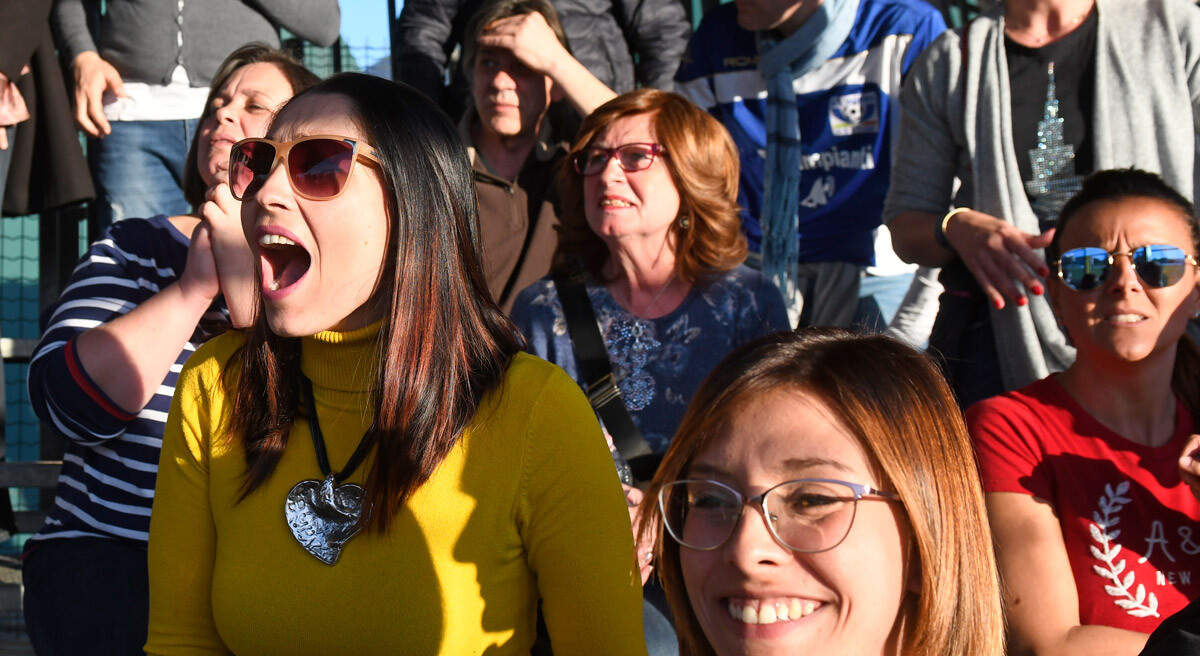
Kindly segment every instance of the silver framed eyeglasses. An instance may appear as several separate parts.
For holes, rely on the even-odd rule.
[[[754,497],[747,497],[725,484],[710,480],[680,480],[667,484],[659,491],[658,500],[667,532],[680,544],[691,549],[705,551],[716,549],[726,542],[735,530],[747,505],[757,505],[771,534],[778,543],[794,551],[806,553],[817,553],[835,548],[846,538],[853,523],[858,501],[874,499],[898,501],[898,495],[868,486],[834,479],[810,478],[783,482]]]
[[[575,170],[581,175],[588,176],[599,174],[604,170],[610,160],[615,156],[621,169],[627,172],[633,172],[643,170],[651,166],[655,158],[664,154],[667,150],[663,146],[653,143],[631,143],[612,148],[608,148],[597,146],[588,146],[583,149],[572,158]]]

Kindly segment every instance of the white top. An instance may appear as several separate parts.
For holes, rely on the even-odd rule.
[[[127,97],[119,98],[110,92],[105,92],[103,99],[104,114],[109,121],[149,121],[195,119],[201,115],[209,92],[209,87],[191,87],[184,67],[177,65],[173,70],[170,83],[166,85],[151,84],[136,82],[126,82],[124,86]]]

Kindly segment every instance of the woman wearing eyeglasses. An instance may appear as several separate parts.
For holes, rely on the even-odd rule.
[[[1054,273],[1048,278],[1048,297],[1079,355],[1066,371],[973,406],[966,415],[978,454],[1006,590],[1012,644],[1019,654],[1043,652],[1137,654],[1160,621],[1200,594],[1200,579],[1191,576],[1200,532],[1200,505],[1181,477],[1180,462],[1200,398],[1200,355],[1184,328],[1200,310],[1200,278],[1195,267],[1198,239],[1192,205],[1156,175],[1131,169],[1095,173],[1064,207],[1047,254]]]
[[[1044,294],[1050,269],[1043,252],[1064,202],[1078,191],[1083,178],[1094,171],[1129,165],[1160,172],[1171,185],[1190,198],[1195,177],[1196,135],[1200,133],[1200,82],[1193,53],[1200,47],[1200,14],[1191,0],[1008,0],[983,3],[991,7],[958,30],[945,32],[913,63],[899,97],[900,125],[884,215],[897,254],[907,261],[942,269],[939,278],[945,288],[930,341],[963,408],[1068,368],[1076,355]]]
[[[366,75],[343,74],[320,83],[279,110],[266,139],[246,139],[233,146],[230,191],[243,201],[242,222],[260,273],[256,322],[248,332],[217,337],[195,353],[181,374],[164,442],[150,542],[151,608],[148,654],[232,653],[247,654],[529,654],[539,599],[556,654],[645,654],[637,582],[625,506],[593,413],[576,385],[559,370],[521,352],[519,335],[491,299],[474,244],[475,201],[470,164],[454,127],[433,104],[410,87]]]
[[[645,481],[652,475],[701,379],[731,349],[764,334],[790,328],[782,298],[772,281],[742,265],[747,251],[738,216],[737,195],[739,160],[732,139],[716,120],[679,95],[643,88],[622,95],[601,106],[585,119],[559,176],[560,238],[552,275],[523,290],[516,299],[510,316],[526,338],[529,351],[564,368],[588,393],[620,460],[631,460],[634,475]],[[671,653],[673,645],[657,648],[654,643],[671,643],[669,625],[647,606],[647,634],[653,653]],[[624,477],[633,522],[643,494]],[[644,580],[652,571],[648,541],[637,547]],[[652,583],[646,597],[656,608],[666,606],[660,591]]]
[[[730,350],[761,335],[789,327],[780,292],[768,279],[742,265],[747,251],[737,212],[738,157],[733,143],[720,123],[679,95],[644,88],[618,97],[597,109],[584,122],[559,177],[562,202],[560,242],[554,265],[556,271],[577,274],[602,334],[604,346],[620,397],[641,436],[655,454],[662,455],[702,377]],[[583,374],[559,290],[551,277],[523,290],[515,303],[512,318],[528,340],[528,350],[564,368],[585,388],[594,383]]]
[[[825,329],[766,336],[734,351],[703,381],[647,493],[641,529],[645,535],[662,525],[656,546],[658,566],[676,621],[682,655],[815,654],[903,655],[950,654],[1000,656],[1004,643],[999,586],[984,507],[969,440],[951,394],[931,360],[891,338]]]
[[[57,301],[42,315],[43,334],[29,368],[28,389],[32,407],[45,424],[65,440],[66,450],[53,505],[42,528],[26,543],[23,567],[25,619],[32,645],[39,654],[140,654],[146,638],[148,595],[146,548],[161,439],[179,368],[202,342],[230,323],[248,326],[252,305],[249,251],[239,225],[239,207],[224,182],[231,144],[244,137],[262,134],[273,111],[294,93],[316,82],[318,78],[285,53],[253,43],[231,53],[218,69],[185,162],[185,195],[195,209],[192,214],[125,219],[111,226],[85,253]]]

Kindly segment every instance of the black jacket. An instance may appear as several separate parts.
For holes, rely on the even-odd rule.
[[[2,200],[4,216],[17,216],[38,213],[92,199],[94,190],[76,129],[48,20],[51,6],[50,0],[0,0],[0,72],[15,80],[32,118],[18,125],[12,149],[12,159],[6,185],[0,185],[4,192]],[[23,76],[18,75],[25,64],[30,64],[31,73]]]
[[[631,90],[636,84],[668,90],[673,90],[673,78],[691,31],[681,0],[552,0],[563,24],[573,55],[599,79],[619,94]],[[400,16],[397,42],[393,46],[399,53],[399,68],[395,78],[412,85],[440,104],[449,116],[461,117],[469,91],[461,70],[453,72],[454,81],[448,91],[444,85],[445,71],[450,54],[463,38],[466,24],[484,0],[406,0]]]
[[[1193,601],[1182,610],[1166,618],[1150,636],[1145,647],[1139,656],[1197,656],[1200,652],[1200,598]]]

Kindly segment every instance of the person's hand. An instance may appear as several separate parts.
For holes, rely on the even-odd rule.
[[[946,225],[945,236],[981,286],[985,294],[996,309],[1003,309],[1006,298],[1018,305],[1026,305],[1028,301],[1021,287],[1036,295],[1044,294],[1045,288],[1041,279],[1050,274],[1047,265],[1034,251],[1050,244],[1054,233],[1052,229],[1040,235],[1031,235],[1000,219],[981,212],[970,210],[954,214]]]
[[[7,120],[3,117],[3,99],[9,89],[10,81],[8,77],[4,73],[0,73],[0,150],[7,150],[9,144],[8,140],[6,127],[16,122]]]
[[[194,230],[190,242],[185,268],[177,284],[186,298],[198,300],[206,304],[211,302],[220,291],[220,286],[215,257],[213,251],[210,228],[205,221],[201,221]]]
[[[652,532],[639,541],[638,531],[640,524],[640,516],[641,506],[645,496],[643,492],[637,488],[622,484],[627,501],[636,550],[636,555],[642,586],[646,583],[653,569],[653,551],[656,540],[656,530]]]
[[[208,228],[216,267],[219,274],[220,286],[230,313],[230,319],[235,327],[245,327],[251,325],[253,318],[255,278],[254,256],[241,225],[241,202],[234,199],[226,181],[227,173],[222,171],[217,174],[218,182],[208,189],[205,202],[200,207],[202,222]]]
[[[1187,441],[1181,455],[1179,463],[1181,478],[1189,487],[1193,495],[1200,501],[1200,434],[1192,434]]]
[[[553,77],[552,71],[563,59],[571,56],[562,45],[542,14],[536,11],[508,17],[490,23],[477,39],[479,46],[498,48],[511,52],[514,57],[532,71]]]
[[[201,216],[208,225],[213,236],[218,260],[222,259],[221,247],[241,245],[243,251],[248,253],[249,249],[241,226],[241,202],[233,198],[231,191],[227,183],[227,173],[222,171],[217,174],[217,182],[206,191],[205,201],[200,208]]]
[[[28,120],[30,116],[25,102],[16,85],[16,81],[11,79],[6,75],[0,72],[0,150],[7,150],[9,146],[8,136],[6,127]],[[30,72],[30,68],[27,63],[21,70],[18,76],[24,76]]]
[[[111,127],[103,112],[103,95],[105,91],[110,91],[118,97],[126,96],[121,76],[114,67],[93,51],[86,51],[79,54],[72,63],[75,82],[74,96],[76,104],[75,116],[78,126],[92,137],[101,138],[111,133]]]

